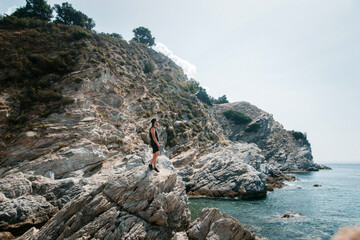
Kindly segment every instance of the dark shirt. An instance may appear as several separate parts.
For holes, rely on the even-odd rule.
[[[158,131],[157,131],[156,127],[151,127],[149,131],[149,135],[151,140],[151,144],[154,145],[156,145],[155,140],[154,142],[153,137],[151,133],[151,129],[154,128],[155,128],[155,136],[158,143],[159,143]]]

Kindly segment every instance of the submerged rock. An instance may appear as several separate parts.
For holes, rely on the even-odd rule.
[[[284,214],[280,215],[273,215],[272,217],[283,220],[300,221],[306,219],[306,218],[303,214],[299,213],[296,212],[290,209],[291,210],[286,211]]]

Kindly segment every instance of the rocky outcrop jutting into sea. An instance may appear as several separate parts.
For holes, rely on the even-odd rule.
[[[235,102],[225,104],[215,105],[213,109],[217,120],[222,126],[224,133],[233,141],[241,141],[249,143],[255,143],[262,151],[265,161],[269,163],[283,171],[288,170],[295,170],[299,169],[306,170],[316,170],[320,168],[320,166],[314,163],[310,145],[305,135],[300,135],[303,137],[296,139],[291,132],[286,130],[279,122],[275,121],[272,115],[247,102]],[[252,121],[247,124],[235,124],[233,121],[226,119],[223,113],[228,110],[232,110],[240,112],[250,117]],[[258,127],[254,130],[249,130],[249,126],[255,123]]]
[[[197,220],[190,226],[190,216],[184,184],[178,178],[176,173],[165,169],[158,173],[148,170],[147,166],[140,166],[124,173],[111,176],[108,181],[91,191],[79,195],[67,204],[38,231],[32,228],[19,239],[37,240],[50,239],[76,239],[80,238],[93,239],[179,239],[207,239],[211,238],[218,239],[259,239],[241,226],[237,220],[220,213],[218,209],[205,209]]]

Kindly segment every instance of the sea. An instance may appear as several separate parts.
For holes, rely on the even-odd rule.
[[[296,177],[296,181],[285,182],[286,186],[280,189],[276,189],[272,192],[268,192],[265,199],[248,201],[242,200],[189,199],[189,206],[191,213],[192,221],[198,217],[202,209],[206,207],[213,208],[218,208],[223,212],[237,219],[246,228],[253,232],[258,236],[267,238],[270,240],[287,240],[298,239],[325,240],[329,239],[343,226],[360,226],[360,163],[354,164],[324,164],[332,168],[332,170],[322,170],[314,172],[291,173]],[[283,218],[282,216],[287,213],[295,217],[289,218]],[[316,184],[321,186],[314,187]]]

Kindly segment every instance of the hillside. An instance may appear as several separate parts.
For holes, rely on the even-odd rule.
[[[65,214],[64,206],[77,206],[76,200],[88,196],[95,197],[104,190],[100,187],[110,184],[109,180],[144,168],[151,158],[148,135],[151,118],[159,119],[161,154],[158,160],[161,171],[177,172],[172,178],[182,189],[177,191],[190,196],[229,197],[250,199],[265,197],[267,191],[281,184],[286,177],[283,171],[294,170],[318,170],[319,166],[313,163],[310,145],[306,139],[297,139],[273,119],[271,115],[247,103],[241,102],[209,106],[201,102],[196,96],[196,87],[172,60],[144,45],[115,38],[107,34],[99,34],[82,28],[33,20],[27,21],[14,18],[10,18],[0,23],[0,46],[3,56],[0,61],[0,188],[3,193],[0,197],[0,216],[7,216],[6,220],[0,220],[1,231],[7,231],[19,236],[32,226],[41,227],[53,216],[58,216],[40,234],[55,230],[48,228],[62,217],[56,213]],[[224,112],[230,109],[246,115],[252,122],[238,124],[226,118]],[[170,236],[174,234],[162,225],[154,228]],[[245,131],[252,123],[259,123],[255,130]],[[185,218],[186,225],[176,230],[189,231],[189,223]],[[151,225],[155,220],[149,218],[146,227],[153,229]],[[83,226],[78,225],[72,233],[80,234],[78,230]],[[116,200],[105,200],[115,207]],[[89,220],[96,224],[95,216],[89,216]],[[161,191],[170,191],[166,187]],[[144,205],[147,200],[139,203]]]

